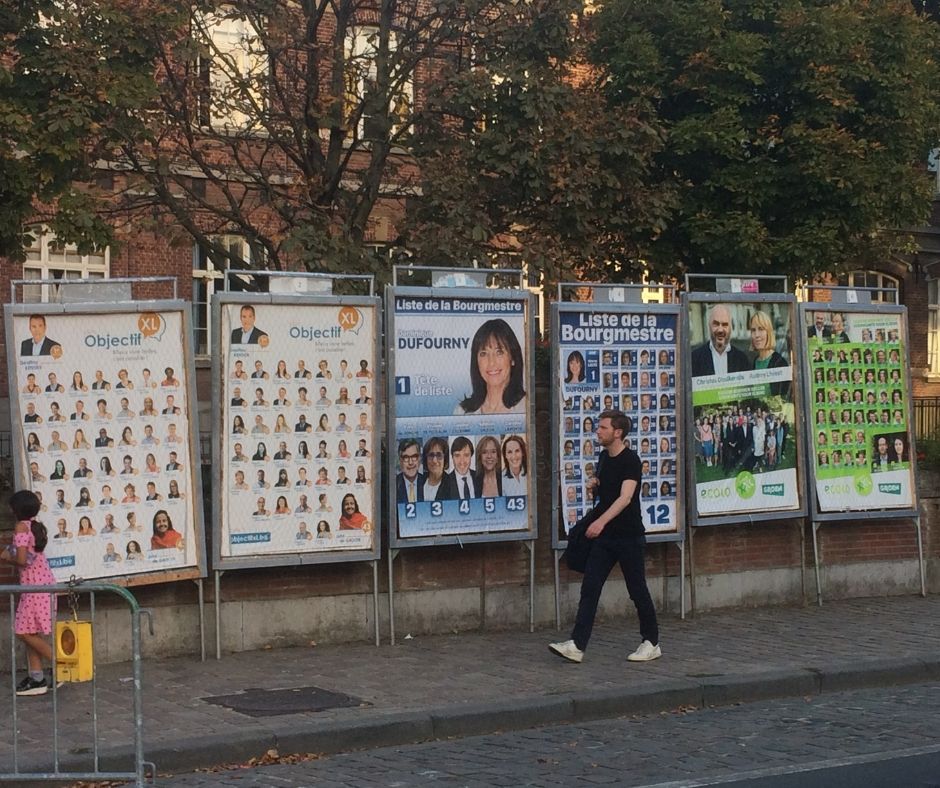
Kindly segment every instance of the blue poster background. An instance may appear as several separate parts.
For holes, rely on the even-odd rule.
[[[400,538],[528,530],[529,524],[528,504],[531,484],[528,471],[534,460],[529,454],[527,411],[531,393],[528,389],[530,351],[527,338],[527,301],[518,298],[449,296],[393,296],[394,330],[389,373],[393,388],[395,418],[390,451],[395,460],[396,512]],[[486,403],[468,413],[465,404],[474,393],[473,369],[482,370],[481,362],[473,355],[474,337],[495,331],[503,338],[498,343],[507,374],[522,380],[523,394],[497,412],[488,412]],[[424,488],[429,472],[426,449],[431,438],[441,439],[447,445],[445,474],[454,475],[454,441],[472,445],[469,474],[473,476],[471,496],[467,499],[448,481]],[[418,441],[420,491],[413,502],[408,500],[398,451],[407,440]],[[484,494],[482,478],[484,469],[479,457],[481,445],[495,445],[499,446],[499,494]],[[510,447],[522,447],[526,473],[507,478],[507,440]]]
[[[626,436],[629,447],[639,454],[644,469],[640,492],[644,524],[648,533],[675,533],[678,529],[677,484],[677,394],[676,385],[677,315],[661,313],[566,310],[563,303],[559,308],[559,369],[561,392],[556,452],[560,478],[560,503],[564,534],[594,506],[586,484],[594,475],[600,450],[594,432],[600,412],[610,408],[622,410],[631,419],[632,431]]]

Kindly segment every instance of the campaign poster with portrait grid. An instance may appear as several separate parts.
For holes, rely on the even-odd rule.
[[[560,392],[558,396],[556,461],[560,476],[559,504],[565,538],[571,527],[595,505],[588,485],[595,475],[600,448],[594,433],[601,411],[618,408],[629,417],[633,428],[625,438],[628,446],[639,454],[644,472],[639,491],[644,524],[648,535],[678,534],[681,526],[681,476],[678,472],[681,437],[677,416],[677,388],[678,310],[654,311],[647,307],[630,310],[558,304],[556,322],[557,358]]]
[[[808,304],[803,312],[812,418],[810,431],[817,502],[821,512],[829,512],[912,507],[914,503],[914,470],[909,417],[908,360],[903,315],[853,311],[846,309],[812,309]]]
[[[185,309],[177,302],[140,304],[139,311],[84,311],[78,306],[62,312],[8,314],[7,329],[15,439],[29,487],[43,498],[40,518],[50,534],[45,553],[57,581],[67,581],[72,575],[90,579],[109,579],[135,584],[202,575],[204,548],[201,487],[196,447],[190,336]]]
[[[795,301],[790,297],[744,300],[711,296],[704,300],[688,300],[691,399],[689,457],[696,514],[704,518],[774,512],[800,511],[803,505],[799,477],[798,399],[797,378],[793,362],[795,349],[792,333]]]
[[[240,559],[266,559],[265,564],[296,560],[346,560],[341,556],[377,551],[376,455],[379,443],[376,427],[377,301],[300,303],[274,300],[270,302],[228,302],[220,304],[222,423],[221,427],[220,564],[238,565]]]
[[[421,288],[389,289],[389,396],[390,400],[389,481],[390,509],[396,514],[392,545],[432,544],[441,538],[483,541],[530,538],[535,528],[533,476],[534,448],[530,418],[532,402],[530,295],[518,291],[432,290]]]

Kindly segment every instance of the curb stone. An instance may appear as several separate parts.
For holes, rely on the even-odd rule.
[[[631,715],[672,711],[680,706],[717,706],[799,696],[810,696],[870,687],[916,683],[940,677],[940,660],[882,660],[869,665],[855,663],[712,677],[689,681],[666,679],[638,688],[609,689],[548,696],[532,696],[495,702],[450,706],[374,719],[300,725],[287,723],[271,726],[269,731],[247,730],[238,738],[211,736],[194,738],[173,749],[156,748],[146,753],[162,772],[178,772],[230,762],[243,762],[275,746],[282,753],[313,752],[326,755],[352,750],[404,745],[445,738],[481,735],[494,732]],[[117,752],[102,756],[102,763],[111,763]],[[130,753],[120,753],[128,760]]]
[[[717,706],[799,696],[811,696],[865,688],[928,682],[940,679],[940,658],[901,657],[838,661],[747,673],[655,679],[637,686],[613,686],[566,692],[531,693],[517,697],[504,696],[488,701],[430,707],[413,711],[384,711],[371,705],[362,718],[351,715],[344,719],[270,718],[260,721],[246,718],[244,725],[233,731],[190,736],[171,743],[156,743],[145,750],[146,759],[155,763],[160,772],[183,772],[230,763],[242,763],[275,747],[281,754],[300,753],[334,754],[345,751],[412,744],[443,738],[473,736],[502,731],[631,715],[673,711],[682,706]],[[99,749],[101,769],[131,769],[133,751],[128,745]],[[68,753],[60,756],[60,770],[88,768],[90,756]],[[24,759],[20,767],[52,768],[50,763],[28,763]]]

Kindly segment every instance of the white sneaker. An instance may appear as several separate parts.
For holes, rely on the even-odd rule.
[[[564,642],[550,643],[549,648],[552,652],[570,661],[577,663],[581,663],[583,658],[584,652],[577,647],[572,639]]]
[[[653,645],[649,640],[644,640],[636,650],[627,657],[627,661],[639,662],[655,660],[663,656],[659,645]]]

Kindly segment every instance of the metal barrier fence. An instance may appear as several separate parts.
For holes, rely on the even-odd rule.
[[[130,590],[111,584],[76,580],[71,583],[41,586],[0,585],[0,594],[5,593],[9,599],[11,680],[11,707],[0,714],[0,729],[6,729],[0,739],[11,743],[0,750],[0,782],[84,780],[126,780],[143,787],[155,774],[155,766],[144,759],[142,693],[141,616],[147,616],[152,635],[151,610],[141,609]],[[60,704],[59,697],[62,691],[57,680],[57,643],[52,643],[51,706],[35,699],[20,701],[17,695],[17,640],[14,633],[15,597],[24,593],[49,594],[52,608],[54,595],[67,594],[74,618],[80,596],[88,596],[89,615],[93,631],[96,612],[96,593],[114,594],[125,602],[129,609],[131,627],[132,677],[129,682],[132,699],[130,714],[133,731],[133,753],[129,754],[113,747],[108,756],[109,768],[103,768],[100,747],[103,726],[108,728],[105,734],[114,745],[115,731],[122,731],[127,710],[124,706],[122,692],[112,693],[104,724],[99,718],[99,695],[96,671],[92,672],[91,681],[84,684],[67,684],[68,704]],[[75,737],[90,721],[92,746],[80,746]],[[64,768],[60,754],[64,748],[70,762]],[[22,764],[24,748],[30,764]],[[132,759],[133,769],[120,767]],[[96,655],[94,637],[92,643],[92,659]],[[5,762],[11,755],[12,769]],[[50,770],[49,745],[52,749]],[[24,711],[20,705],[30,703]],[[0,693],[0,709],[4,705]]]
[[[915,437],[919,440],[930,438],[940,438],[940,397],[931,397],[927,398],[914,398],[913,403]]]

